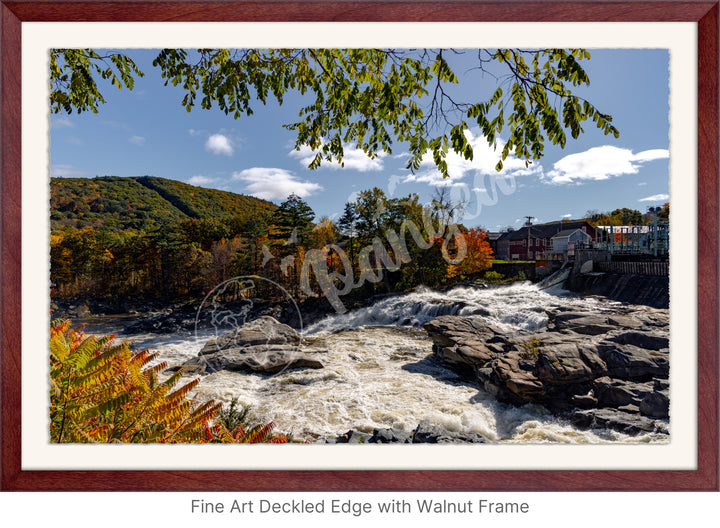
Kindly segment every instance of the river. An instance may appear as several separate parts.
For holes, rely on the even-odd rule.
[[[434,357],[430,340],[421,325],[441,314],[480,315],[510,329],[539,330],[548,323],[547,309],[569,309],[613,313],[619,303],[592,298],[573,297],[560,290],[549,291],[528,282],[494,288],[458,287],[442,292],[420,288],[413,292],[380,300],[371,306],[341,315],[330,316],[304,329],[302,348],[315,354],[325,365],[324,369],[287,371],[275,376],[263,376],[223,371],[204,376],[193,396],[201,400],[211,398],[228,402],[236,397],[241,405],[251,406],[250,420],[261,422],[275,421],[277,432],[291,433],[295,441],[337,436],[352,429],[371,433],[374,428],[394,427],[410,431],[422,420],[428,420],[451,431],[480,433],[495,443],[643,443],[668,442],[668,435],[650,434],[629,436],[609,430],[595,431],[578,430],[535,404],[518,407],[499,403],[478,384],[463,378]],[[214,332],[208,331],[190,335],[132,335],[135,349],[150,348],[157,351],[160,359],[173,366],[194,357]],[[118,331],[114,320],[106,320],[92,331]]]

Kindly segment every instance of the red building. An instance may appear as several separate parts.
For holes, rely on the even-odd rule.
[[[553,248],[552,237],[561,231],[579,229],[590,236],[593,242],[595,238],[595,230],[587,221],[558,221],[542,224],[525,226],[517,230],[506,232],[497,239],[497,250],[495,255],[496,259],[511,260],[545,260],[553,257]]]

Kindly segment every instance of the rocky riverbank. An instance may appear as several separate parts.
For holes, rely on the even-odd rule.
[[[100,302],[70,301],[54,301],[53,306],[53,318],[68,318],[74,320],[90,320],[96,318],[113,316],[117,318],[128,317],[128,321],[119,333],[125,336],[132,336],[142,334],[158,334],[162,335],[189,334],[198,329],[213,329],[212,310],[200,309],[201,301],[165,304],[149,303],[140,303],[117,305],[111,305]],[[250,321],[259,317],[268,316],[296,328],[309,325],[333,313],[334,309],[325,298],[309,298],[299,303],[298,307],[302,316],[301,321],[293,304],[268,299],[254,298],[240,298],[222,303],[222,310],[239,315],[244,314],[246,320]]]
[[[375,444],[417,444],[421,443],[454,444],[485,443],[489,441],[482,435],[472,432],[465,433],[449,431],[443,427],[433,424],[428,421],[421,421],[415,429],[411,432],[393,428],[375,428],[371,434],[353,430],[339,436],[322,439],[315,443],[336,444],[348,443],[353,444],[360,444],[364,443]]]
[[[633,435],[645,432],[668,433],[669,403],[669,310],[635,306],[619,307],[617,314],[603,314],[560,310],[548,313],[549,323],[545,329],[538,332],[508,331],[478,316],[441,316],[423,326],[433,341],[433,353],[448,365],[472,378],[500,401],[520,406],[529,403],[542,405],[580,428],[607,428]]]

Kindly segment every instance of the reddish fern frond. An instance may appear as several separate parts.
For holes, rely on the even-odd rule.
[[[270,422],[262,426],[258,426],[254,428],[241,438],[239,442],[246,443],[260,443],[265,442],[274,427],[274,422]]]
[[[148,349],[146,349],[141,351],[134,354],[129,362],[134,365],[138,365],[139,367],[143,367],[157,357],[157,353],[153,353]]]
[[[178,389],[167,395],[167,400],[172,401],[178,399],[185,398],[190,392],[196,388],[200,381],[200,378],[196,378],[184,385]]]
[[[272,423],[254,428],[247,432],[244,427],[235,428],[232,433],[222,424],[214,422],[223,404],[211,400],[197,406],[187,398],[197,386],[200,380],[195,379],[172,391],[181,379],[182,370],[178,370],[162,382],[158,382],[158,376],[168,367],[165,362],[149,365],[158,356],[146,349],[135,354],[126,342],[114,343],[115,335],[99,337],[84,334],[82,328],[72,329],[69,321],[53,321],[50,331],[50,430],[52,442],[217,442],[238,443],[263,442],[282,443],[287,441],[283,435],[271,436]]]
[[[118,356],[128,351],[127,345],[125,343],[105,349],[101,354],[96,355],[89,360],[83,368],[77,368],[77,373],[81,374],[85,372],[92,372],[93,370],[101,368],[108,364],[116,364]]]

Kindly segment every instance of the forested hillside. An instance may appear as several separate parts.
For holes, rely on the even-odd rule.
[[[65,226],[81,228],[88,226],[99,227],[110,220],[113,228],[123,230],[148,228],[160,223],[184,220],[189,218],[202,219],[213,218],[217,219],[273,211],[277,207],[270,202],[253,197],[214,189],[201,188],[177,181],[149,176],[133,177],[104,176],[91,179],[85,178],[51,178],[51,223],[53,231]]]
[[[430,205],[419,204],[417,195],[389,199],[380,188],[359,192],[355,201],[347,203],[337,224],[327,218],[316,219],[312,208],[294,193],[278,206],[268,201],[145,175],[131,178],[105,177],[90,179],[53,179],[51,183],[51,294],[54,300],[96,301],[105,305],[121,307],[153,300],[163,304],[203,298],[212,288],[235,276],[261,275],[283,286],[299,300],[335,289],[340,280],[356,285],[360,296],[370,296],[376,293],[408,290],[420,284],[436,287],[488,269],[492,257],[485,231],[458,226],[455,234],[444,232],[449,212],[447,204],[435,201]],[[468,258],[460,265],[450,263],[459,250],[459,236]]]

